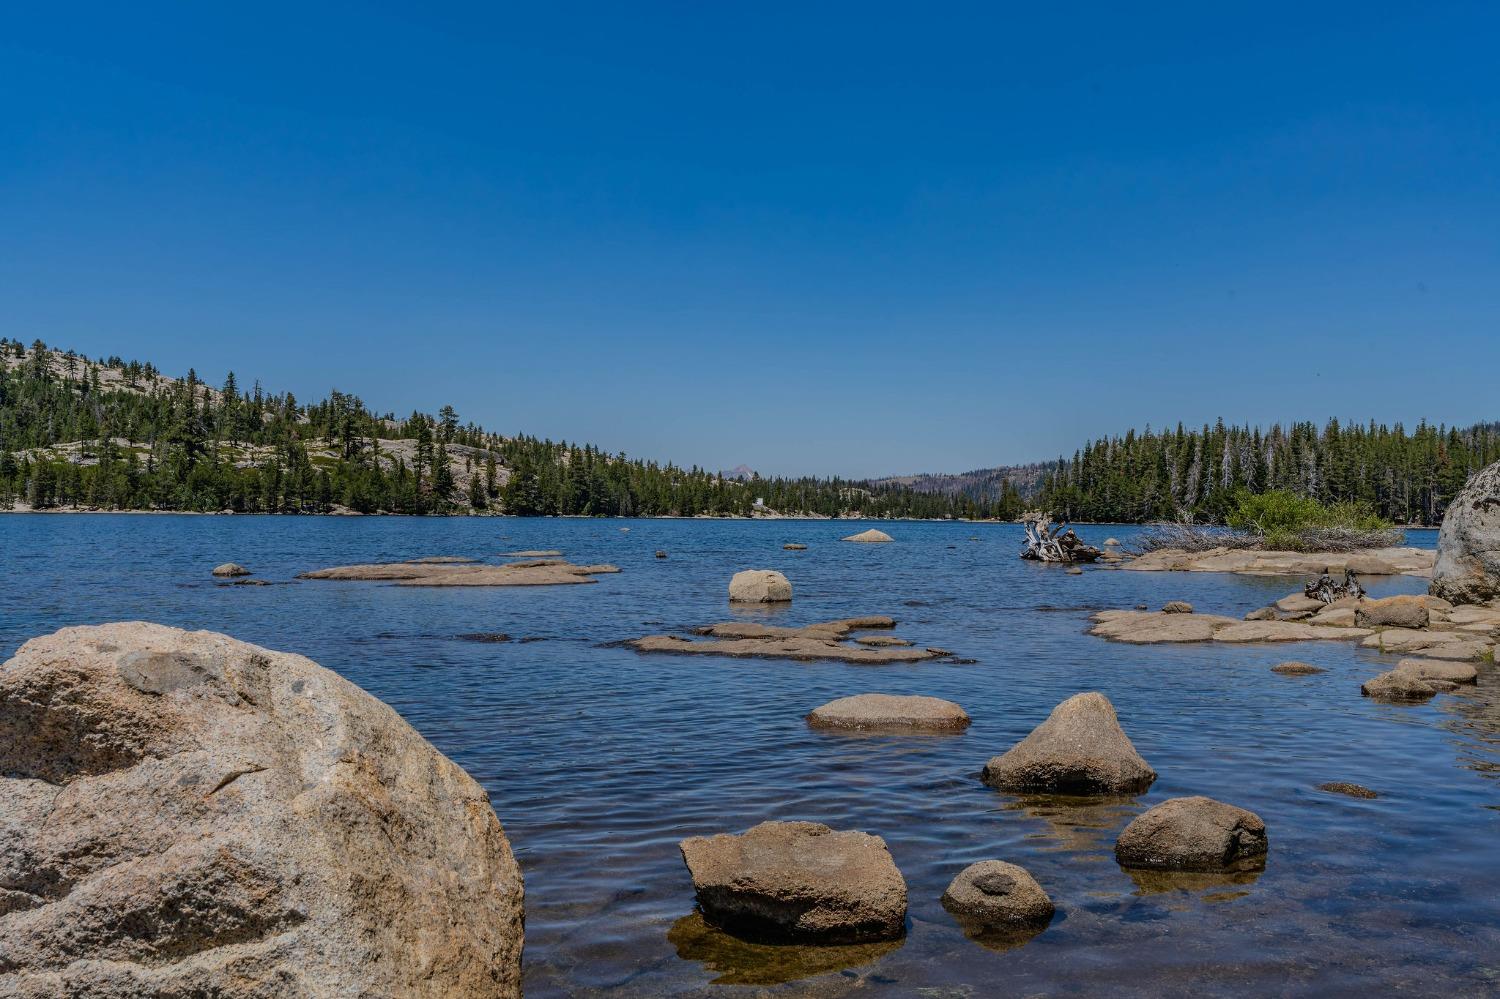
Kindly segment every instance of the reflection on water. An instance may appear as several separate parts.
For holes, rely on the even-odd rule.
[[[904,945],[904,939],[863,944],[828,946],[806,946],[754,943],[737,938],[710,925],[696,911],[673,923],[667,938],[683,960],[701,962],[714,977],[710,984],[775,985],[870,964]]]
[[[1114,796],[1086,797],[1055,795],[1024,795],[1016,797],[1003,806],[1006,810],[1017,811],[1044,824],[1045,830],[1036,834],[1034,838],[1047,842],[1045,848],[1084,854],[1095,854],[1102,851],[1112,855],[1114,841],[1126,824],[1144,809],[1136,796]]]
[[[1047,930],[1047,926],[1023,926],[1003,928],[977,923],[969,923],[958,917],[955,918],[969,940],[994,953],[1002,953],[1022,947]]]
[[[1265,871],[1262,866],[1254,869],[1218,872],[1191,872],[1122,868],[1134,884],[1139,895],[1150,895],[1174,893],[1203,894],[1206,900],[1222,901],[1245,896],[1248,892],[1230,890],[1254,884]]]

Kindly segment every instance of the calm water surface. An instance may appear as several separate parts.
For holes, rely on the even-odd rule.
[[[1011,525],[883,524],[897,544],[849,546],[835,539],[870,525],[849,523],[101,516],[0,516],[0,655],[64,625],[136,618],[213,631],[314,658],[386,701],[487,787],[527,875],[527,996],[924,995],[1484,994],[1500,991],[1500,678],[1488,668],[1476,692],[1419,706],[1386,706],[1359,696],[1359,682],[1393,662],[1347,644],[1143,647],[1109,644],[1084,634],[1089,610],[1187,598],[1201,611],[1240,615],[1294,589],[1302,580],[1093,570],[1080,577],[1016,559],[1021,530]],[[701,928],[676,844],[683,836],[744,828],[769,818],[805,818],[882,834],[910,885],[909,934],[887,947],[821,950],[746,948]],[[793,579],[797,601],[771,618],[790,625],[871,612],[896,615],[900,634],[978,661],[879,667],[639,655],[609,642],[731,618],[724,592],[732,571],[776,567]],[[975,776],[985,760],[1019,740],[1066,696],[1102,690],[1160,779],[1145,796],[1085,804],[1017,798],[986,789]],[[1267,871],[1244,883],[1139,882],[1112,861],[1112,840],[1133,815],[1168,797],[1202,792],[1249,808],[1267,820],[1272,846]],[[503,550],[556,547],[578,562],[613,561],[625,570],[594,585],[543,589],[412,589],[365,583],[310,582],[274,587],[219,587],[207,570],[231,558],[276,581],[325,565],[448,554],[495,559]],[[991,857],[1025,865],[1057,901],[1054,924],[1021,947],[993,950],[964,938],[937,900],[961,867]],[[825,700],[865,691],[928,694],[959,701],[975,719],[968,733],[944,738],[855,737],[809,732],[802,715]],[[1328,780],[1356,781],[1381,791],[1379,801],[1352,800],[1314,789]],[[1311,678],[1280,678],[1268,666],[1293,657],[1329,668]],[[478,644],[454,636],[492,630],[539,641]],[[1376,582],[1376,594],[1421,591],[1419,579]],[[1088,540],[1131,536],[1124,528],[1083,528]]]

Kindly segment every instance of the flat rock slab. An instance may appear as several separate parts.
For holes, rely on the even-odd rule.
[[[1199,553],[1166,548],[1141,555],[1122,566],[1130,571],[1166,571],[1223,572],[1256,575],[1297,575],[1317,577],[1325,573],[1338,576],[1352,566],[1357,573],[1368,575],[1399,574],[1430,577],[1436,558],[1435,551],[1406,547],[1376,549],[1355,553],[1308,553],[1214,548]]]
[[[1113,610],[1095,613],[1090,633],[1110,640],[1134,644],[1175,643],[1213,641],[1231,643],[1244,643],[1331,640],[1351,641],[1373,635],[1368,629],[1315,624],[1297,621],[1271,620],[1246,621],[1225,616]]]
[[[376,698],[310,660],[212,634],[134,622],[68,629],[26,643],[0,673],[0,994],[20,996],[521,996],[523,879],[485,790]]]
[[[399,585],[433,587],[462,586],[538,586],[595,583],[594,575],[620,572],[617,567],[609,565],[582,566],[555,559],[536,559],[499,565],[410,562],[355,565],[330,568],[300,574],[298,578],[355,581],[392,581]]]
[[[1379,797],[1378,793],[1371,789],[1358,784],[1349,782],[1335,781],[1318,785],[1318,789],[1326,792],[1339,794],[1360,799],[1375,799]]]
[[[478,559],[460,556],[429,556],[407,560],[407,564],[419,565],[478,564]]]
[[[1402,659],[1398,664],[1397,669],[1409,672],[1424,680],[1437,680],[1459,684],[1476,684],[1478,677],[1478,670],[1472,662],[1429,659]]]
[[[1471,632],[1388,628],[1368,635],[1361,643],[1362,647],[1389,653],[1402,654],[1420,652],[1424,659],[1479,660],[1492,656],[1495,648],[1493,643]]]
[[[880,693],[868,693],[836,699],[815,709],[805,718],[811,728],[854,731],[919,732],[959,732],[970,726],[970,718],[961,706],[953,702],[933,697],[892,695]]]
[[[1134,819],[1120,835],[1115,846],[1116,860],[1124,867],[1186,871],[1219,871],[1263,868],[1268,846],[1265,823],[1255,814],[1245,809],[1202,796],[1169,799]]]
[[[522,550],[503,553],[505,557],[526,558],[540,558],[559,557],[565,554],[560,550]]]
[[[1272,667],[1272,672],[1283,675],[1298,676],[1318,675],[1327,671],[1323,668],[1299,661],[1287,661]]]
[[[859,831],[837,831],[816,822],[764,822],[739,835],[725,834],[684,839],[680,845],[702,913],[711,924],[749,939],[817,943],[857,943],[901,938],[907,907],[907,887],[882,838]]]
[[[1092,795],[1141,793],[1148,788],[1158,775],[1137,752],[1120,725],[1111,703],[1099,692],[1078,693],[1055,707],[1045,722],[1001,756],[994,757],[985,765],[981,777],[986,784],[1008,792]]]
[[[625,643],[640,652],[790,659],[805,661],[831,660],[870,665],[916,662],[953,657],[952,651],[911,645],[873,648],[850,641],[852,631],[894,628],[894,618],[876,615],[823,622],[797,628],[767,625],[751,622],[723,622],[694,629],[694,633],[707,639],[696,640],[674,635],[647,636]]]

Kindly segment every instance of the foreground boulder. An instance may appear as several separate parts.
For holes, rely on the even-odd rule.
[[[970,716],[955,702],[927,696],[902,696],[877,693],[868,693],[833,700],[815,709],[806,718],[810,728],[870,731],[961,732],[970,725]]]
[[[211,573],[214,577],[229,578],[247,576],[251,574],[249,570],[237,563],[229,562],[220,565],[214,568]]]
[[[1157,773],[1139,755],[1120,726],[1112,705],[1101,693],[1080,693],[1056,706],[1047,720],[1004,754],[988,761],[981,776],[985,783],[1004,791],[1087,795],[1143,793],[1154,781]]]
[[[1116,842],[1115,855],[1121,866],[1184,871],[1221,871],[1263,867],[1268,844],[1264,822],[1251,811],[1201,796],[1172,798],[1140,815],[1127,826]]]
[[[943,907],[971,932],[1045,927],[1052,919],[1056,908],[1047,893],[1024,868],[997,860],[987,860],[970,865],[955,877],[941,898]]]
[[[747,570],[735,573],[729,584],[729,598],[730,602],[749,603],[775,603],[790,602],[792,598],[792,587],[786,576],[780,572],[769,570]]]
[[[1415,702],[1428,700],[1436,694],[1439,688],[1434,683],[1423,678],[1414,671],[1399,668],[1379,675],[1361,685],[1361,694],[1379,700],[1403,702]]]
[[[890,535],[875,529],[870,529],[854,535],[844,537],[842,541],[860,543],[888,543],[894,540]]]
[[[1437,557],[1429,592],[1456,604],[1478,604],[1500,597],[1500,461],[1473,476],[1447,507],[1439,533]]]
[[[1364,599],[1358,602],[1354,610],[1354,623],[1360,627],[1392,627],[1412,629],[1423,629],[1429,626],[1429,611],[1423,596],[1401,595],[1376,600]]]
[[[703,915],[712,925],[751,939],[816,943],[851,943],[895,939],[903,935],[907,901],[906,885],[882,838],[859,831],[837,831],[816,822],[764,822],[739,835],[725,834],[685,839],[680,845]]]
[[[304,657],[267,650],[219,635],[138,623],[72,628],[26,643],[0,674],[0,996],[521,996],[522,876],[484,790],[383,703]]]

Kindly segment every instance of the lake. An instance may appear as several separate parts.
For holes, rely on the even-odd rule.
[[[1497,992],[1500,976],[1500,678],[1485,667],[1477,691],[1409,707],[1361,698],[1358,684],[1396,661],[1344,643],[1148,646],[1114,645],[1084,634],[1090,610],[1187,599],[1200,611],[1241,615],[1300,587],[1303,579],[1091,569],[1081,576],[1018,559],[1019,525],[862,522],[80,516],[0,516],[0,656],[65,625],[137,618],[212,631],[313,658],[383,699],[487,788],[527,877],[526,993],[529,997],[783,994],[958,997],[1021,994],[1179,995]],[[908,883],[911,909],[905,941],[875,948],[749,948],[700,927],[678,840],[778,818],[802,818],[883,835]],[[980,766],[1027,734],[1060,700],[1086,689],[1106,693],[1139,752],[1161,775],[1147,795],[1086,803],[1005,796],[978,782]],[[794,625],[873,612],[896,616],[898,634],[978,661],[882,666],[640,655],[613,642],[742,616]],[[1237,882],[1187,883],[1134,878],[1113,862],[1113,839],[1133,815],[1171,796],[1204,793],[1256,811],[1267,823],[1272,848],[1264,874]],[[219,586],[207,573],[218,562],[239,561],[271,581],[334,564],[558,547],[575,563],[612,562],[624,570],[593,585],[531,589],[429,589],[318,581],[271,587]],[[1053,897],[1059,911],[1050,928],[1022,946],[997,952],[967,939],[937,901],[950,879],[967,864],[992,857],[1024,865]],[[960,702],[974,719],[962,736],[862,737],[809,731],[802,716],[828,699],[868,691],[927,694]],[[751,567],[783,570],[795,585],[795,603],[781,611],[731,612],[725,597],[730,574]],[[1379,800],[1356,800],[1316,790],[1323,781],[1354,781],[1380,791]],[[1282,678],[1268,667],[1296,657],[1329,669],[1318,677]],[[844,545],[836,539],[873,525],[892,533],[895,545]],[[1422,579],[1365,580],[1374,595],[1424,591]],[[1084,526],[1085,540],[1130,539],[1133,528]],[[507,632],[508,644],[459,640],[471,632]],[[1412,531],[1408,542],[1431,547],[1435,533]]]

